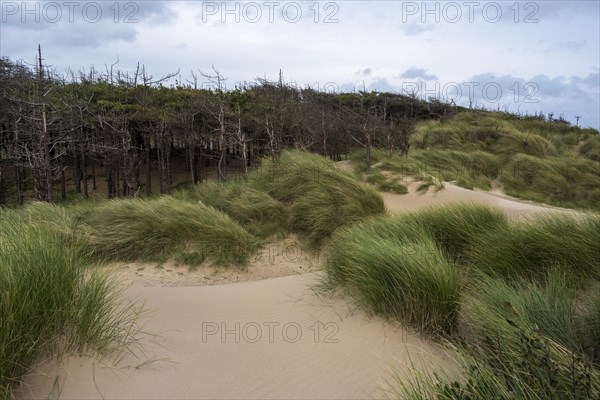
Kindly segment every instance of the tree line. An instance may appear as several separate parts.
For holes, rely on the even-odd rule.
[[[149,195],[153,193],[168,193],[172,186],[173,159],[184,160],[191,184],[203,181],[208,164],[216,168],[219,179],[226,180],[230,175],[229,166],[234,159],[244,175],[262,156],[276,157],[286,148],[303,149],[339,160],[354,148],[365,148],[365,165],[370,166],[370,149],[374,146],[407,155],[410,147],[409,140],[418,120],[448,117],[457,112],[457,107],[435,99],[422,100],[413,95],[359,91],[351,93],[330,93],[285,83],[282,75],[275,81],[261,79],[226,90],[226,78],[215,68],[208,72],[191,72],[192,78],[183,83],[178,79],[175,84],[168,84],[178,74],[171,74],[155,78],[139,65],[134,72],[122,72],[113,65],[102,70],[55,72],[45,65],[39,48],[36,63],[32,65],[0,57],[0,206],[10,200],[19,205],[24,204],[26,191],[31,190],[35,199],[50,202],[67,198],[67,181],[72,182],[75,192],[87,197],[91,189],[96,190],[98,179],[106,180],[106,196],[111,197]],[[211,81],[211,88],[198,88],[199,79]],[[153,176],[158,178],[158,187],[153,187]]]

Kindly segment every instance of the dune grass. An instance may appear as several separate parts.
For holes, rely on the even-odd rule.
[[[412,139],[413,146],[418,149],[433,149],[452,150],[464,152],[479,151],[484,151],[495,154],[513,155],[518,153],[522,153],[540,157],[548,156],[557,154],[557,145],[552,141],[556,136],[545,135],[549,130],[556,134],[565,135],[572,133],[576,135],[582,133],[576,127],[560,133],[554,129],[557,125],[543,123],[543,129],[534,129],[527,121],[515,119],[508,114],[466,111],[458,114],[450,119],[441,121],[432,120],[419,123],[416,135]]]
[[[514,348],[504,347],[493,354],[487,347],[475,344],[465,345],[447,345],[455,350],[455,357],[461,367],[462,376],[458,378],[448,371],[422,372],[414,368],[394,373],[393,378],[395,385],[389,392],[388,398],[398,398],[410,400],[427,400],[431,399],[450,400],[485,400],[489,399],[508,400],[560,400],[565,399],[584,400],[597,399],[600,394],[598,371],[591,368],[590,364],[582,360],[565,348],[534,331],[529,331],[512,324],[507,332],[516,344]],[[499,343],[508,337],[500,339],[496,336]]]
[[[332,287],[341,287],[354,298],[357,304],[375,313],[401,320],[423,331],[435,334],[447,334],[455,330],[460,295],[459,271],[445,258],[426,230],[406,223],[400,218],[393,219],[381,217],[363,222],[337,232],[334,237],[326,264],[327,274],[327,286]]]
[[[440,208],[429,208],[409,214],[403,218],[404,223],[421,227],[427,231],[438,246],[445,251],[447,256],[451,259],[457,261],[465,258],[473,242],[493,231],[506,229],[508,225],[508,219],[502,211],[485,206],[466,203],[461,203]]]
[[[309,246],[315,248],[320,246],[337,228],[349,225],[364,218],[385,213],[385,208],[382,197],[370,186],[360,182],[353,176],[338,169],[331,161],[317,155],[296,151],[284,151],[278,159],[264,159],[260,167],[249,176],[249,185],[255,189],[267,193],[274,198],[286,204],[290,215],[289,225],[291,230],[303,234]]]
[[[58,346],[66,352],[89,352],[106,355],[113,351],[120,351],[136,343],[139,330],[136,325],[140,310],[136,305],[123,302],[113,280],[108,275],[97,272],[88,272],[89,257],[85,247],[71,236],[68,218],[60,224],[60,219],[65,216],[61,208],[44,204],[34,204],[21,211],[0,210],[0,398],[10,397],[10,391],[19,381],[20,377],[28,371],[41,353],[55,351]]]
[[[502,165],[502,161],[499,156],[483,151],[466,152],[441,150],[416,150],[411,157],[421,162],[425,170],[444,181],[456,181],[457,185],[463,187],[470,189],[477,188],[488,190],[491,188],[491,182],[498,178]]]
[[[591,286],[587,291],[582,293],[580,303],[581,308],[579,312],[580,318],[580,331],[579,335],[582,339],[582,346],[591,359],[600,367],[600,282],[596,282],[595,285]]]
[[[564,271],[547,274],[546,280],[542,284],[522,282],[511,284],[485,275],[472,282],[473,290],[466,298],[461,313],[472,336],[469,341],[475,343],[482,359],[502,378],[504,385],[510,388],[521,386],[531,389],[542,398],[565,398],[588,399],[600,395],[600,377],[589,358],[584,356],[580,326],[581,320],[576,302],[576,293],[566,281]]]
[[[594,129],[582,129],[557,122],[546,122],[537,118],[518,118],[511,114],[474,111],[466,111],[447,119],[423,121],[418,124],[416,133],[411,139],[411,150],[407,158],[394,153],[389,157],[386,152],[375,148],[371,150],[372,170],[366,171],[363,150],[353,152],[350,157],[355,164],[359,173],[368,173],[368,177],[376,185],[382,185],[381,172],[387,171],[422,180],[435,179],[454,183],[464,188],[489,190],[496,187],[502,188],[507,194],[520,198],[571,208],[600,209],[600,134]],[[422,184],[423,192],[432,185]]]
[[[120,199],[101,204],[90,213],[82,216],[84,223],[91,229],[90,242],[97,257],[110,260],[131,261],[152,261],[163,260],[184,249],[201,252],[210,260],[219,264],[244,264],[257,247],[257,240],[240,225],[223,212],[199,202],[194,203],[167,196],[156,199]]]
[[[376,169],[372,169],[366,176],[365,181],[373,185],[380,191],[385,192],[389,192],[397,194],[408,194],[408,189],[398,178],[388,177]]]
[[[507,194],[513,195],[532,200],[561,206],[600,209],[600,163],[586,159],[564,158],[548,158],[542,159],[521,154],[516,154],[502,171],[501,179]]]
[[[590,160],[596,161],[600,161],[600,135],[590,135],[586,140],[582,142],[578,150],[579,155]]]
[[[208,181],[204,182],[184,191],[177,191],[173,196],[180,199],[196,201],[201,201],[205,204],[213,207],[226,213],[250,232],[258,237],[265,238],[274,234],[282,234],[287,228],[287,213],[281,202],[276,200],[268,194],[250,187],[245,180],[234,180],[226,182]]]
[[[592,214],[576,218],[558,214],[542,216],[531,222],[515,221],[508,226],[495,229],[474,238],[468,256],[473,268],[493,276],[515,279],[520,279],[524,277],[543,278],[549,270],[558,264],[577,283],[600,279],[600,253],[598,245],[600,241],[600,215]]]
[[[394,396],[415,399],[560,399],[564,398],[587,399],[600,395],[599,352],[600,300],[600,216],[595,214],[577,216],[547,215],[531,222],[511,221],[500,211],[484,206],[463,204],[408,213],[399,216],[371,218],[339,231],[334,235],[326,262],[326,288],[340,288],[365,310],[402,321],[436,337],[441,334],[455,350],[465,369],[459,377],[441,374],[420,373],[413,369],[398,376]]]
[[[572,285],[567,274],[557,266],[538,282],[524,280],[509,282],[484,275],[472,280],[470,289],[463,308],[463,320],[480,337],[492,338],[489,346],[496,346],[492,336],[499,334],[501,329],[513,330],[510,326],[517,325],[538,333],[569,349],[574,353],[583,353],[584,333],[583,316],[580,312],[578,291]]]

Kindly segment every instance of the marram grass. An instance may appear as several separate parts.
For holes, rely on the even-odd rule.
[[[108,275],[87,270],[89,259],[85,246],[73,239],[68,217],[61,208],[44,204],[36,204],[19,211],[0,210],[0,398],[10,397],[10,391],[44,351],[54,351],[58,345],[67,352],[83,352],[107,355],[115,351],[121,351],[136,343],[139,330],[137,323],[140,309],[136,305],[124,302],[116,288],[115,283]],[[62,226],[60,220],[66,216]]]
[[[508,226],[494,229],[473,238],[468,254],[472,267],[491,275],[512,279],[519,279],[524,277],[543,278],[547,272],[557,265],[575,282],[588,282],[592,279],[600,280],[600,215],[596,214],[583,215],[575,218],[567,215],[555,214],[542,216],[533,221],[523,221],[513,222]]]
[[[434,334],[447,334],[453,332],[456,327],[460,298],[459,272],[451,262],[446,259],[426,230],[410,224],[405,224],[401,218],[383,218],[379,217],[363,222],[337,232],[332,241],[326,265],[328,277],[327,284],[331,287],[342,287],[358,304],[375,313],[401,320],[422,330]]]
[[[284,151],[278,159],[264,159],[261,165],[249,178],[250,186],[260,191],[266,192],[274,198],[286,204],[289,209],[291,229],[306,236],[309,246],[318,247],[333,234],[337,228],[350,225],[367,217],[385,214],[385,207],[382,198],[372,186],[360,182],[353,176],[340,170],[330,161],[320,156],[300,151]]]
[[[227,213],[230,217],[241,224],[251,233],[259,237],[265,237],[286,231],[287,225],[287,215],[282,203],[276,200],[266,193],[252,188],[244,180],[233,180],[228,182],[206,181],[196,185],[188,190],[176,192],[173,197],[191,201],[201,201],[205,204]]]
[[[339,231],[333,236],[327,259],[325,285],[330,288],[340,288],[366,310],[399,320],[434,335],[442,333],[464,369],[458,374],[420,372],[415,368],[399,373],[389,396],[412,399],[564,399],[595,399],[600,397],[600,378],[598,366],[600,319],[599,261],[600,221],[596,214],[583,214],[576,217],[561,215],[543,216],[532,222],[510,221],[499,211],[483,206],[464,204],[403,214],[399,216],[371,218]]]
[[[220,264],[244,264],[256,248],[258,244],[255,238],[225,213],[203,203],[179,200],[169,196],[154,199],[120,199],[102,204],[91,213],[85,216],[84,221],[92,230],[90,242],[97,256],[108,259],[132,261],[138,260],[153,261],[171,257],[177,252],[186,249],[202,252],[210,260]]]

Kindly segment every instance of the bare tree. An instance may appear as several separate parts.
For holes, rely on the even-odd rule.
[[[200,72],[202,76],[209,80],[212,85],[213,90],[216,95],[217,104],[210,104],[207,111],[212,114],[215,115],[218,121],[218,126],[213,132],[217,137],[219,155],[218,160],[218,173],[219,179],[224,180],[227,178],[227,171],[226,167],[227,163],[226,156],[228,136],[228,131],[226,121],[226,114],[228,110],[228,105],[225,90],[225,83],[227,79],[222,76],[220,72],[212,65],[213,72],[211,74]]]

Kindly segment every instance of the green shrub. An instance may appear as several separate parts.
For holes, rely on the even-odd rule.
[[[512,391],[517,398],[521,398],[520,390],[544,398],[560,399],[564,398],[587,399],[600,395],[600,380],[589,359],[583,358],[577,333],[575,296],[574,292],[564,280],[564,274],[549,274],[544,285],[521,283],[512,285],[497,279],[484,276],[472,282],[471,294],[467,296],[461,314],[471,335],[469,340],[477,351],[477,356],[492,368],[503,385]]]
[[[462,367],[462,377],[457,378],[446,371],[438,372],[419,372],[415,367],[394,375],[396,387],[390,391],[394,398],[417,400],[437,399],[442,400],[485,400],[489,399],[508,400],[518,399],[525,400],[551,400],[569,399],[580,400],[597,399],[600,394],[600,389],[598,373],[590,365],[559,345],[545,338],[537,332],[524,329],[515,324],[511,325],[508,333],[517,340],[514,348],[503,347],[492,353],[487,347],[474,344],[455,347],[456,353],[455,357]]]
[[[464,318],[468,324],[478,327],[484,326],[488,329],[493,329],[494,322],[491,318],[507,318],[521,327],[538,332],[542,335],[560,344],[574,353],[583,354],[583,341],[580,332],[580,317],[578,313],[578,294],[569,278],[561,268],[558,266],[547,274],[545,278],[537,282],[522,280],[507,282],[503,280],[486,277],[481,277],[472,281],[473,293],[465,308],[465,314]],[[488,318],[484,322],[481,318]]]

